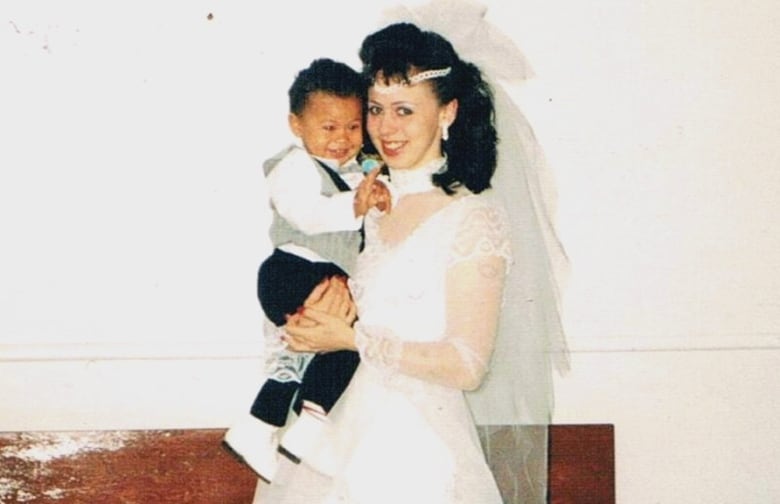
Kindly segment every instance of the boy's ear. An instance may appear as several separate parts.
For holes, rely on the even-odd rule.
[[[288,113],[288,123],[291,131],[295,136],[300,138],[302,135],[303,126],[302,128],[301,119],[297,115],[293,113]]]

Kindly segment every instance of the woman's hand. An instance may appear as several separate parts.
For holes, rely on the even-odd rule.
[[[343,350],[355,350],[354,331],[346,319],[312,308],[304,308],[297,313],[291,316],[285,326],[285,334],[282,338],[290,350],[302,352],[312,352],[319,353]]]
[[[356,318],[356,307],[351,297],[347,283],[347,278],[340,276],[334,276],[325,279],[315,287],[304,302],[303,307],[313,309],[330,314],[344,320],[350,327]],[[299,322],[305,322],[305,320],[299,320]]]
[[[345,277],[335,276],[326,279],[313,289],[298,312],[288,317],[285,327],[285,335],[283,339],[291,351],[324,352],[348,349],[354,349],[354,332],[351,327],[357,317],[356,306],[351,297]]]
[[[354,211],[356,218],[366,214],[370,208],[375,207],[383,212],[390,212],[392,204],[392,196],[388,187],[382,181],[376,180],[382,168],[378,167],[370,171],[361,182],[356,191],[353,206]]]

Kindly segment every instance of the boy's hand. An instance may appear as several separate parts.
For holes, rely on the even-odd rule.
[[[390,210],[391,206],[391,195],[386,185],[376,179],[380,171],[379,166],[369,172],[357,188],[353,205],[354,212],[356,217],[364,216],[370,208],[376,207],[381,211],[386,212]]]

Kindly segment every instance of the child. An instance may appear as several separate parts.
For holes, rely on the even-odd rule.
[[[262,478],[270,482],[275,475],[278,459],[277,450],[296,462],[305,456],[321,429],[328,413],[350,380],[359,360],[357,352],[343,351],[314,355],[287,351],[280,340],[287,317],[298,310],[315,287],[331,277],[343,282],[353,267],[362,242],[362,217],[371,206],[389,209],[390,196],[386,186],[375,180],[376,171],[365,177],[356,159],[363,144],[363,110],[366,85],[360,75],[347,65],[327,59],[318,59],[297,75],[289,91],[290,106],[289,127],[302,144],[287,147],[264,164],[273,215],[270,236],[275,248],[271,256],[262,263],[258,275],[258,297],[267,320],[266,326],[268,379],[261,388],[250,410],[250,415],[228,430],[223,441]],[[279,428],[285,425],[291,404],[298,418],[278,440]]]

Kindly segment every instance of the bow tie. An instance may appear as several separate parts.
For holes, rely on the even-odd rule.
[[[338,173],[362,173],[363,171],[359,163],[353,161],[337,169]]]

